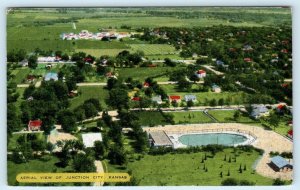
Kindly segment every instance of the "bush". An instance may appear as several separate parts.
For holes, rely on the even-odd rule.
[[[236,179],[232,178],[228,178],[224,180],[220,183],[224,186],[237,186],[238,185],[238,181]]]

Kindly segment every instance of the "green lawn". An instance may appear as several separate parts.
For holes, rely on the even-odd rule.
[[[80,105],[82,105],[84,101],[91,98],[95,98],[99,100],[103,108],[107,108],[105,101],[108,97],[108,91],[101,86],[81,86],[83,87],[78,87],[78,91],[79,95],[78,96],[73,98],[70,100],[71,106],[70,108],[73,109]]]
[[[147,57],[147,55],[159,55],[172,54],[177,53],[177,52],[173,46],[165,44],[130,44],[131,49],[134,51],[143,51]]]
[[[203,163],[200,162],[205,153],[204,152],[196,153],[169,154],[156,156],[146,155],[140,160],[133,161],[128,163],[128,169],[132,171],[133,175],[140,181],[139,185],[150,186],[156,186],[167,185],[171,186],[184,185],[220,185],[222,180],[231,177],[241,180],[247,180],[256,183],[256,185],[272,185],[273,180],[254,173],[251,167],[259,155],[257,152],[253,152],[249,153],[245,152],[240,152],[237,156],[236,162],[229,163],[228,160],[229,156],[234,157],[234,155],[231,148],[223,150],[224,152],[217,153],[214,158],[209,158]],[[108,164],[108,172],[126,172],[118,167]],[[246,164],[246,170],[239,174],[239,167],[241,163],[243,169]],[[204,164],[209,172],[203,171]],[[220,172],[223,172],[223,178],[220,177]],[[230,176],[227,176],[228,170],[230,170]],[[227,157],[227,161],[224,161],[225,154]]]
[[[235,110],[211,110],[207,112],[220,122],[259,122],[257,121],[252,119],[246,115],[241,114],[240,118],[236,121],[234,120],[234,116]]]
[[[12,75],[14,75],[13,79],[12,77],[12,82],[14,82],[18,84],[23,83],[24,79],[26,79],[27,75],[30,73],[30,69],[26,67],[21,67],[23,68],[18,68],[14,70],[12,70]]]
[[[14,162],[10,161],[9,160],[7,164],[8,174],[7,172],[8,178],[8,185],[17,185],[16,178],[17,174],[21,173],[40,172],[44,173],[47,172],[55,172],[53,171],[60,172],[68,172],[72,171],[72,167],[60,168],[55,165],[55,163],[59,162],[58,158],[54,157],[55,156],[50,156],[51,159],[49,161],[33,160],[28,161],[30,162],[19,164],[15,164]],[[18,185],[26,185],[26,183],[21,183]]]
[[[9,138],[8,145],[8,150],[11,151],[15,149],[18,145],[17,139],[21,136],[25,134],[13,134],[12,137]],[[37,139],[42,140],[44,140],[45,142],[46,138],[42,133],[35,133],[35,137],[36,135]]]
[[[176,124],[181,123],[208,123],[213,121],[202,112],[194,111],[183,111],[181,112],[170,112],[173,116],[174,114],[174,120]]]
[[[126,79],[131,76],[134,80],[138,80],[142,81],[146,79],[147,77],[151,77],[155,79],[155,78],[164,77],[171,73],[173,71],[181,69],[181,67],[140,67],[136,68],[120,68],[116,70],[118,72],[119,76],[119,78]]]
[[[142,126],[146,126],[163,125],[167,124],[163,116],[160,112],[156,111],[137,111],[135,112],[138,118],[139,118],[139,122],[140,122]]]
[[[81,49],[76,49],[76,52],[86,52],[84,53],[89,54],[93,56],[98,57],[103,56],[101,55],[115,56],[119,53],[125,50],[128,50],[126,49],[85,49],[79,48]]]

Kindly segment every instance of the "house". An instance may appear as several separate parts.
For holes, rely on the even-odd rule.
[[[117,78],[117,76],[111,72],[107,72],[109,73],[106,73],[106,77],[109,78]]]
[[[56,57],[52,56],[47,56],[49,57],[38,57],[37,60],[38,63],[51,63],[56,61]]]
[[[144,82],[143,86],[144,88],[148,88],[150,85],[148,82]]]
[[[197,58],[199,56],[195,53],[193,53],[192,56],[193,58]]]
[[[28,131],[39,131],[41,127],[42,123],[42,121],[40,120],[30,120],[28,124]]]
[[[151,131],[149,134],[149,142],[152,147],[173,147],[173,144],[167,135],[164,131]]]
[[[288,131],[287,136],[292,139],[293,139],[293,129],[292,129]]]
[[[169,96],[169,101],[172,102],[178,102],[176,103],[181,102],[181,96],[176,95],[173,95]]]
[[[30,101],[32,101],[34,98],[31,96],[30,96],[25,100]]]
[[[82,134],[83,145],[84,143],[85,147],[89,148],[90,147],[94,147],[95,140],[96,141],[101,141],[102,143],[102,134],[100,133],[88,133],[86,134]]]
[[[157,103],[158,104],[162,104],[162,99],[160,95],[159,95],[152,97],[152,101]]]
[[[135,101],[140,101],[142,99],[139,97],[134,97],[130,100]]]
[[[245,45],[242,50],[245,51],[252,51],[254,49],[249,45]]]
[[[288,106],[284,103],[279,103],[276,108],[276,111],[279,113],[281,113],[285,111],[286,110],[286,106]]]
[[[49,81],[52,80],[57,81],[58,79],[58,74],[54,72],[50,72],[46,74],[44,78],[45,81]]]
[[[221,91],[221,89],[218,85],[214,84],[213,83],[212,87],[211,87],[213,92],[220,93]]]
[[[282,48],[281,53],[288,53],[288,50],[287,49],[283,49]]]
[[[28,66],[28,60],[25,59],[23,60],[17,64],[21,65],[20,66],[24,67]]]
[[[202,78],[206,77],[206,71],[202,70],[198,70],[196,73],[196,75],[198,78]]]
[[[70,91],[68,95],[69,97],[73,97],[77,96],[78,92],[77,90],[74,90]]]
[[[216,64],[219,66],[223,66],[224,64],[224,62],[220,60],[216,60]]]
[[[270,164],[269,164],[271,168],[272,168],[276,171],[287,171],[293,169],[293,165],[288,162],[287,160],[280,156],[274,156],[276,157],[272,157],[271,160]]]
[[[247,62],[252,62],[252,59],[250,58],[244,58],[244,61]]]
[[[26,79],[27,81],[31,83],[34,82],[35,78],[36,79],[34,75],[28,75]]]
[[[264,105],[253,104],[252,106],[251,104],[252,110],[252,111],[250,115],[252,117],[256,119],[260,118],[262,116],[267,116],[269,115],[269,111],[267,107]]]
[[[195,95],[185,95],[184,98],[186,102],[190,101],[195,102],[197,101],[197,99]]]
[[[44,67],[47,69],[51,69],[52,68],[52,64],[50,63],[49,63]]]

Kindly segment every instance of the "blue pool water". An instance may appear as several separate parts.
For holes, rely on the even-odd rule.
[[[204,134],[191,134],[183,135],[179,137],[179,140],[182,144],[190,146],[199,146],[211,144],[218,144],[228,146],[245,142],[247,139],[245,136],[236,134],[222,133],[208,133]]]

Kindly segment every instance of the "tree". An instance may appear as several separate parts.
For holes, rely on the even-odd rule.
[[[272,128],[275,130],[276,127],[278,127],[280,119],[279,118],[275,113],[271,113],[267,120],[268,120],[269,125],[274,127]]]
[[[88,172],[95,172],[96,170],[96,166],[94,164],[94,159],[90,156],[86,156],[88,155],[81,153],[79,153],[74,157],[73,162],[73,169],[77,172],[83,172],[81,173]]]
[[[224,99],[223,98],[219,99],[218,104],[218,105],[222,107],[224,104]]]
[[[238,181],[236,179],[232,178],[228,178],[224,180],[220,183],[224,186],[237,186],[238,185]]]
[[[212,108],[213,107],[217,106],[217,102],[216,99],[211,99],[213,100],[210,100],[209,104]]]
[[[114,108],[115,108],[119,109],[125,107],[123,108],[128,108],[128,104],[129,100],[128,94],[126,90],[119,88],[115,88],[117,89],[112,89],[109,93],[109,98],[108,103]]]
[[[62,126],[63,130],[67,132],[72,132],[77,130],[76,122],[76,118],[73,112],[72,112],[68,110],[62,110],[62,111],[58,113],[58,121]]]
[[[106,152],[106,151],[105,147],[101,141],[95,141],[94,143],[94,147],[95,155],[96,159],[100,159],[104,157]]]
[[[184,78],[181,78],[179,79],[177,85],[178,83],[178,89],[180,89],[182,91],[190,91],[190,90],[192,86],[192,84]]]
[[[164,60],[164,64],[171,67],[175,67],[176,65],[175,61],[174,63],[170,58],[165,58]]]
[[[255,183],[247,180],[241,180],[239,183],[239,185],[244,186],[251,186],[255,185]]]
[[[69,55],[65,53],[61,56],[61,59],[64,61],[69,61]]]
[[[194,106],[194,102],[192,100],[188,100],[190,101],[187,101],[187,107],[193,107]]]
[[[109,159],[111,164],[115,164],[122,165],[126,163],[127,161],[126,154],[123,148],[118,145],[114,145],[110,150],[110,152],[108,154],[108,159]]]
[[[272,185],[277,186],[285,185],[285,182],[280,179],[281,178],[276,178],[273,183]]]
[[[35,55],[33,55],[29,57],[28,60],[28,67],[34,69],[37,67],[37,56]]]
[[[234,117],[233,115],[235,121],[238,121],[241,115],[240,111],[238,110],[237,109],[234,113]]]

